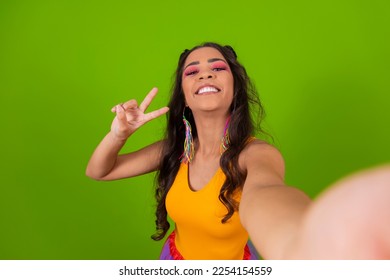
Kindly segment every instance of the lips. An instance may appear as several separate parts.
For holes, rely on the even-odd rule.
[[[195,93],[196,94],[200,95],[204,94],[217,93],[221,91],[219,88],[212,85],[204,85],[199,88],[198,89]]]

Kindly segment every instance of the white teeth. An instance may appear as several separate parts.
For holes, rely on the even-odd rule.
[[[201,94],[211,92],[218,92],[219,90],[213,87],[205,87],[201,88],[198,92],[198,94]]]

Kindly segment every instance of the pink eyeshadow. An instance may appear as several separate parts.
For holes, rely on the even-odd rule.
[[[198,68],[193,66],[188,67],[185,71],[184,74],[185,75],[187,75],[191,73],[191,72],[195,72],[198,71]]]
[[[222,68],[226,70],[229,70],[229,68],[226,63],[222,62],[216,62],[212,64],[212,68]]]

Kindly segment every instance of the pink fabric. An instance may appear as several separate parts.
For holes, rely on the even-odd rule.
[[[177,249],[175,245],[175,232],[173,231],[168,237],[164,245],[160,256],[160,260],[184,260],[183,256],[180,253]],[[243,260],[256,260],[260,259],[255,249],[252,244],[249,242],[245,245],[244,252]]]

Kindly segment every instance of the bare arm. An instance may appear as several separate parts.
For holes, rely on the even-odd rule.
[[[284,185],[284,167],[283,160],[279,152],[271,146],[257,142],[245,149],[240,157],[240,163],[247,171],[247,176],[242,195],[239,212],[242,223],[260,254],[267,259],[390,259],[390,165],[363,171],[343,179],[332,186],[312,202],[302,191]]]
[[[86,175],[97,180],[112,180],[140,175],[146,173],[156,170],[161,155],[162,142],[157,142],[142,149],[132,153],[122,155],[118,155],[121,149],[131,135],[141,126],[147,122],[169,111],[167,107],[145,114],[145,111],[157,93],[157,88],[152,89],[139,106],[135,100],[131,100],[123,104],[115,106],[112,110],[116,115],[111,126],[111,130],[100,143],[91,157],[86,170]]]
[[[316,198],[304,217],[300,240],[296,249],[287,258],[297,259],[390,259],[390,164],[367,169],[343,178],[328,188]]]
[[[310,204],[310,200],[304,193],[297,189],[285,185],[284,180],[284,161],[278,150],[270,145],[257,141],[251,143],[243,152],[240,158],[240,163],[247,172],[247,176],[242,195],[239,211],[241,222],[248,232],[250,237],[256,248],[263,257],[267,259],[280,259],[285,257],[295,244],[298,237],[304,213]]]

